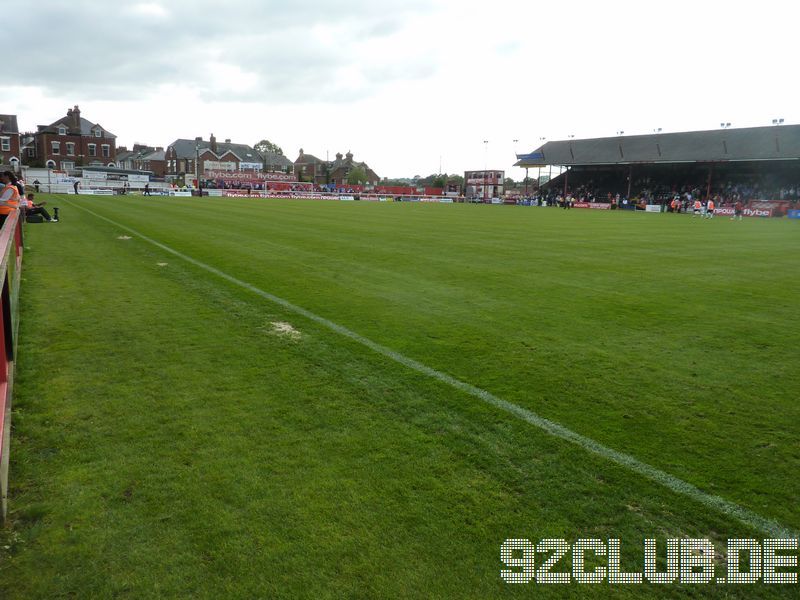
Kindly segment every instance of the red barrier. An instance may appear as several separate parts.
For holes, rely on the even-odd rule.
[[[18,304],[20,277],[22,264],[23,243],[22,220],[17,211],[8,216],[0,231],[0,247],[2,254],[0,261],[0,276],[2,276],[2,292],[0,296],[0,332],[2,339],[0,346],[0,498],[2,519],[5,519],[7,508],[11,410],[18,321]]]

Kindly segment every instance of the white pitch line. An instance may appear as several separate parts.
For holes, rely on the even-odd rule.
[[[597,455],[661,485],[674,492],[689,498],[775,538],[799,538],[800,534],[774,520],[766,518],[748,509],[721,497],[707,493],[694,485],[641,461],[630,455],[613,449],[524,408],[500,398],[487,391],[443,373],[371,340],[347,328],[237,278],[148,237],[133,229],[67,200],[70,205],[124,230],[161,249],[183,260],[325,327],[370,349],[412,370],[430,377],[504,411],[556,437],[574,444],[593,454]]]

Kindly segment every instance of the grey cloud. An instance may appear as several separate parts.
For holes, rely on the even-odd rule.
[[[362,69],[366,84],[341,81],[340,70],[349,65],[361,65],[365,44],[400,31],[406,16],[427,10],[427,3],[418,1],[318,0],[252,2],[244,0],[222,2],[175,0],[169,2],[149,1],[140,4],[160,4],[168,14],[163,18],[132,10],[139,3],[100,3],[93,0],[42,0],[26,3],[20,8],[17,23],[22,31],[40,31],[46,28],[52,35],[38,37],[26,48],[24,58],[26,82],[57,94],[91,95],[93,99],[132,99],[161,84],[182,83],[196,90],[203,98],[218,99],[221,95],[212,65],[217,61],[236,66],[255,75],[256,88],[239,94],[234,86],[228,93],[230,99],[287,102],[339,99],[372,92],[382,81],[368,65]],[[427,76],[425,71],[388,65],[382,79]],[[323,42],[310,35],[313,27],[324,27],[334,42]]]

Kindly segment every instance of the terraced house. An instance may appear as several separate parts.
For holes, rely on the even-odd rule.
[[[291,172],[292,163],[284,157],[270,153],[263,155],[249,145],[234,143],[229,139],[219,143],[212,133],[208,142],[197,136],[194,140],[186,139],[178,139],[168,146],[165,152],[166,176],[192,175],[198,173],[203,174],[207,172],[270,171]]]

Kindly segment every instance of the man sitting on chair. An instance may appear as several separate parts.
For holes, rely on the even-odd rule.
[[[38,204],[34,202],[34,193],[28,193],[26,197],[20,202],[20,206],[23,208],[25,216],[40,214],[47,222],[57,222],[57,219],[53,219],[44,207],[46,201]]]

